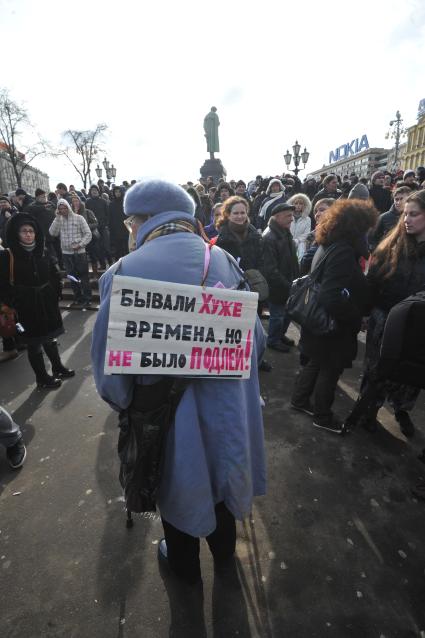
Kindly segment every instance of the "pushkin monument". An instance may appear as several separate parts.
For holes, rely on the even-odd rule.
[[[205,116],[203,125],[204,129],[204,134],[207,144],[207,151],[211,157],[206,160],[200,170],[202,177],[212,176],[216,184],[219,178],[226,177],[226,171],[220,159],[214,157],[214,153],[220,152],[218,128],[221,125],[217,113],[217,109],[214,105],[206,116]]]

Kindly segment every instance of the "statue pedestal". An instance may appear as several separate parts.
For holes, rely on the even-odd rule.
[[[220,159],[215,158],[213,159],[207,159],[204,163],[200,170],[201,177],[206,178],[210,176],[214,179],[214,183],[217,184],[220,177],[226,179],[227,173]]]

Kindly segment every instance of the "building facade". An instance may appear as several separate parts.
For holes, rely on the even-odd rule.
[[[415,169],[419,166],[425,166],[425,114],[422,114],[418,119],[417,123],[407,129],[407,133],[408,137],[407,141],[407,145],[403,160],[403,166],[404,170],[409,169]]]
[[[318,178],[322,173],[335,174],[341,177],[355,173],[359,178],[364,177],[370,177],[376,170],[386,170],[391,151],[383,148],[369,148],[358,153],[323,166],[323,167],[309,173]]]
[[[37,187],[49,192],[50,188],[49,183],[49,178],[47,174],[30,165],[24,170],[22,177],[22,188],[33,196]],[[0,150],[0,193],[8,193],[17,189],[16,178],[8,154],[4,151]]]

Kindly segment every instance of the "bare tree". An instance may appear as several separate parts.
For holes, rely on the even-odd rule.
[[[65,144],[67,144],[66,148],[59,152],[66,157],[72,165],[80,177],[85,189],[91,180],[91,166],[99,153],[103,152],[101,145],[104,139],[104,134],[108,127],[103,123],[99,123],[94,130],[77,130],[69,129],[63,133],[63,139]]]
[[[46,142],[42,141],[35,132],[34,128],[30,121],[26,109],[11,99],[6,89],[0,89],[0,140],[2,143],[2,148],[7,154],[12,165],[18,187],[22,187],[22,177],[25,171],[36,157],[46,153]],[[22,140],[25,134],[27,140],[37,138],[34,143],[25,146]]]

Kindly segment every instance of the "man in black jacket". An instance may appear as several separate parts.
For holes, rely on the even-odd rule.
[[[401,214],[403,211],[405,202],[407,198],[412,192],[410,188],[406,186],[397,188],[394,192],[394,203],[388,211],[380,215],[377,226],[371,236],[370,241],[370,247],[373,251],[379,243],[398,222]]]
[[[100,259],[100,265],[102,269],[106,269],[106,259],[111,266],[112,262],[110,247],[109,218],[109,207],[107,201],[100,196],[100,192],[98,186],[92,185],[89,190],[89,197],[86,202],[86,208],[92,211],[95,215],[98,222],[98,228],[100,235],[99,247]]]
[[[57,199],[65,199],[70,205],[72,201],[72,197],[65,184],[63,183],[58,183],[56,187],[56,191]]]
[[[385,174],[381,171],[376,171],[371,178],[370,197],[371,197],[378,212],[383,213],[387,211],[391,208],[392,202],[391,191],[383,187],[385,179]]]
[[[18,212],[24,212],[27,208],[34,200],[25,190],[21,188],[17,188],[15,192],[14,199],[14,204],[18,210]]]
[[[312,201],[312,211],[314,211],[315,204],[320,200],[325,198],[338,199],[341,195],[341,190],[338,189],[338,179],[336,175],[332,174],[325,176],[323,183],[323,187],[314,197]]]
[[[288,297],[293,280],[299,276],[299,268],[297,256],[297,249],[289,229],[292,221],[295,207],[285,203],[278,203],[272,209],[268,226],[263,235],[264,273],[269,286],[269,309],[270,313],[269,326],[269,333],[267,343],[268,347],[281,352],[289,352],[289,347],[294,342],[284,336],[291,320],[285,314],[285,304]]]

